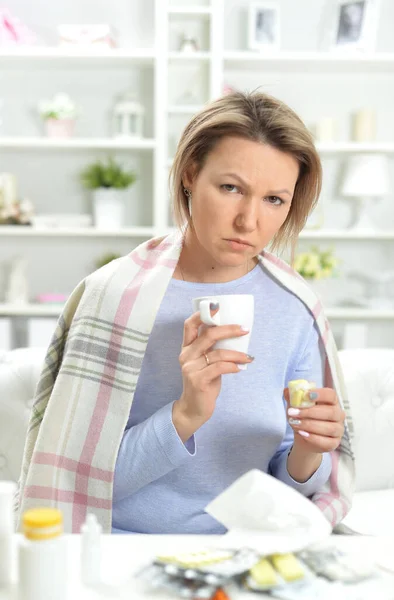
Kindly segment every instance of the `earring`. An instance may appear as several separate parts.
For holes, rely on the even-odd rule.
[[[192,197],[192,193],[190,189],[186,188],[183,189],[184,193],[188,199],[188,209],[190,217],[192,216],[191,203]]]

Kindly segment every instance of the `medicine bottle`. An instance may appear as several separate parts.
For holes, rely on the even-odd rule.
[[[65,600],[67,596],[67,554],[66,539],[63,535],[63,517],[61,511],[51,508],[36,508],[27,511],[23,514],[22,525],[24,537],[20,540],[19,549],[19,600]]]

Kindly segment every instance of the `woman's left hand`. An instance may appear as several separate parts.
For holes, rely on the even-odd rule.
[[[329,452],[335,450],[339,445],[344,432],[344,423],[346,416],[340,405],[336,394],[334,390],[330,388],[320,388],[311,390],[311,394],[317,394],[317,397],[312,396],[312,399],[316,402],[315,406],[307,408],[293,408],[289,406],[289,391],[287,387],[284,391],[284,396],[288,405],[287,412],[288,420],[290,425],[294,431],[294,448],[298,448],[304,452],[317,453]]]

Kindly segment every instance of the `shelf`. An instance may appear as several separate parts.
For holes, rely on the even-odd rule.
[[[127,227],[116,230],[103,230],[93,227],[83,228],[85,227],[75,228],[43,228],[28,226],[5,226],[0,226],[0,237],[9,237],[13,236],[22,237],[69,237],[118,238],[149,238],[156,235],[156,230],[152,227]]]
[[[316,143],[316,147],[321,154],[345,154],[368,153],[383,153],[390,154],[394,153],[394,142],[378,142],[368,143],[346,142],[331,142],[329,143]]]
[[[58,317],[63,309],[63,305],[57,304],[46,304],[32,303],[27,305],[19,304],[0,304],[0,317]]]
[[[171,6],[168,10],[169,14],[182,17],[193,16],[210,17],[212,13],[212,6],[191,6],[187,7],[179,6]]]
[[[77,48],[61,46],[23,46],[14,48],[2,48],[0,51],[0,62],[7,61],[56,61],[54,62],[63,61],[100,62],[104,61],[117,62],[134,62],[137,64],[153,64],[155,56],[153,49],[137,49],[117,48],[113,49],[83,48]]]
[[[208,61],[211,57],[211,53],[203,51],[193,52],[182,52],[174,51],[168,53],[168,57],[170,60],[182,62],[195,61]]]
[[[188,115],[192,115],[200,111],[203,107],[203,105],[172,105],[168,107],[168,113],[171,114],[184,115],[182,114]]]
[[[333,229],[321,229],[319,230],[302,230],[299,236],[300,239],[321,240],[366,240],[394,240],[394,230],[359,231],[350,229],[341,229],[337,230]]]
[[[36,137],[0,137],[0,148],[24,148],[47,149],[78,149],[131,150],[150,150],[155,148],[157,142],[153,139],[144,139],[126,140],[114,138],[80,138],[76,137],[72,138],[58,138]]]
[[[362,320],[394,320],[394,309],[369,309],[348,307],[350,308],[329,308],[325,309],[325,313],[328,319],[349,320],[355,321]]]
[[[367,321],[371,320],[375,321],[394,320],[394,308],[390,310],[362,309],[356,308],[332,308],[324,310],[328,319],[337,320],[348,320],[355,321],[360,320]],[[18,316],[31,317],[57,317],[62,311],[63,305],[49,304],[37,304],[31,303],[26,305],[4,304],[0,304],[0,317],[14,317]]]
[[[236,69],[257,68],[263,70],[279,72],[292,72],[299,70],[316,73],[329,72],[336,74],[345,72],[354,74],[358,72],[365,73],[389,72],[394,70],[394,53],[357,54],[349,52],[340,54],[324,52],[289,52],[265,54],[251,51],[226,51],[224,55],[225,67]]]

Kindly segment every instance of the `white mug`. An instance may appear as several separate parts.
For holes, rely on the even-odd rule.
[[[238,337],[229,338],[216,342],[213,347],[215,349],[224,349],[242,352],[247,354],[254,317],[254,296],[246,294],[221,295],[200,297],[193,299],[193,307],[195,312],[199,311],[201,319],[206,326],[231,325],[239,325],[248,330],[248,334]],[[216,314],[211,316],[210,304],[218,304],[218,310]],[[247,365],[238,365],[240,369],[246,370]]]

